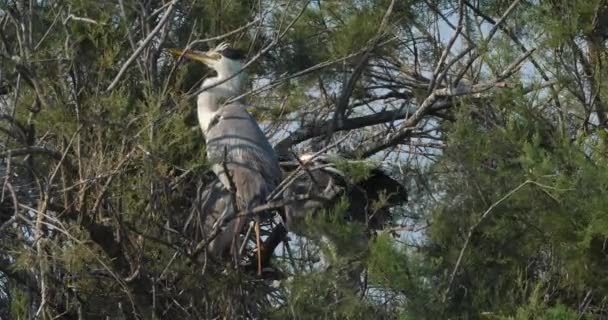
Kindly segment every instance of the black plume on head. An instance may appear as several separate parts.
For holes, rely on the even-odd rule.
[[[236,60],[243,60],[245,57],[245,53],[241,50],[229,47],[222,50],[221,53],[223,56],[229,59]]]

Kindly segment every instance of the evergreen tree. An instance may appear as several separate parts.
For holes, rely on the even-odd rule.
[[[505,319],[606,319],[608,222],[606,193],[608,186],[605,44],[608,33],[608,2],[604,0],[500,1],[443,0],[245,1],[1,1],[0,6],[0,291],[0,319]],[[289,203],[288,195],[268,203],[278,210],[263,226],[264,275],[258,278],[252,268],[257,248],[246,241],[241,267],[206,252],[216,219],[205,200],[215,182],[205,155],[205,144],[195,119],[196,90],[211,71],[197,63],[178,61],[167,48],[208,50],[224,40],[245,51],[250,61],[246,102],[282,158],[319,152],[318,168],[296,161],[284,164],[286,183],[314,201]],[[296,208],[300,219],[284,224],[278,214]]]

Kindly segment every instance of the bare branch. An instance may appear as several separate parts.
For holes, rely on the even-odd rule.
[[[201,93],[209,89],[220,85],[230,80],[246,70],[257,60],[268,52],[278,44],[280,40],[284,38],[287,33],[292,27],[299,19],[305,11],[311,1],[307,1],[306,3],[298,14],[279,35],[274,38],[270,43],[256,54],[253,58],[243,65],[243,66],[239,71],[224,79],[223,80],[201,88],[196,91],[188,96],[188,98],[192,98],[197,96]],[[227,103],[233,102],[241,98],[242,94],[241,96],[230,99]]]
[[[346,110],[348,106],[348,103],[354,89],[356,83],[362,74],[365,66],[370,57],[373,50],[377,48],[384,34],[385,29],[394,6],[396,0],[392,0],[384,15],[376,35],[365,49],[348,81],[343,86],[342,91],[337,103],[334,115],[334,121],[331,129],[333,129],[343,121]],[[328,137],[333,131],[334,130],[329,130]]]
[[[148,45],[151,41],[162,28],[163,26],[168,20],[175,6],[179,0],[171,0],[170,4],[163,15],[158,23],[155,27],[142,42],[138,48],[135,51],[127,60],[122,66],[118,73],[113,80],[106,90],[107,91],[111,91],[118,83],[118,82],[133,61],[135,61],[141,53]]]

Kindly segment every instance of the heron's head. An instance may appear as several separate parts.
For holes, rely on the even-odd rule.
[[[222,43],[215,48],[207,51],[185,50],[169,49],[173,54],[179,56],[183,56],[184,58],[200,62],[206,65],[217,72],[218,78],[223,79],[229,77],[238,72],[242,69],[245,55],[242,51],[231,47],[226,43]],[[240,78],[238,76],[234,78]]]

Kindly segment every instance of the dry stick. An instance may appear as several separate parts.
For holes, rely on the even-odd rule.
[[[299,19],[305,11],[311,1],[307,1],[306,5],[302,9],[298,14],[280,34],[272,40],[270,44],[261,50],[250,60],[237,72],[226,78],[221,81],[216,82],[210,85],[203,87],[199,89],[186,97],[191,98],[198,96],[201,93],[209,89],[213,88],[222,84],[232,79],[240,74],[249,67],[262,56],[272,49],[283,38],[291,28]],[[235,101],[239,97],[235,98],[229,100],[228,103]]]
[[[223,39],[240,32],[247,29],[254,24],[255,24],[261,20],[260,18],[257,18],[238,28],[228,32],[221,35],[216,36],[203,39],[196,40],[188,44],[186,49],[191,49],[194,45],[202,43],[206,43],[212,41],[219,40]]]
[[[459,0],[459,18],[458,23],[453,35],[448,42],[447,46],[445,47],[439,60],[437,63],[435,71],[433,72],[433,76],[429,85],[428,90],[429,93],[436,89],[439,84],[442,80],[442,77],[440,77],[440,71],[444,64],[454,43],[461,33],[463,26],[464,14],[464,10],[463,0]]]
[[[240,247],[239,251],[239,255],[242,255],[243,252],[247,243],[247,241],[249,238],[251,234],[251,232],[254,227],[254,223],[250,223],[244,238],[244,240]]]
[[[583,317],[588,307],[592,300],[593,296],[592,297],[593,289],[588,290],[588,291],[583,299],[583,300],[579,306],[578,311],[578,316],[577,320],[579,320],[583,319]]]
[[[178,0],[173,0],[156,26],[144,40],[141,44],[122,66],[118,73],[112,82],[105,91],[111,91],[117,84],[120,79],[126,71],[131,63],[137,58],[161,29],[168,20]]]
[[[35,238],[34,242],[36,246],[36,250],[40,275],[40,280],[41,300],[40,305],[36,313],[36,318],[42,312],[47,302],[46,278],[44,274],[44,265],[42,257],[42,242],[41,240],[43,231],[42,228],[44,223],[44,218],[50,198],[49,193],[55,177],[62,165],[62,163],[66,158],[67,154],[76,135],[80,131],[79,127],[72,136],[68,145],[65,149],[60,160],[55,167],[48,181],[36,216],[35,233]]]
[[[133,35],[132,36],[131,28],[127,27],[127,37],[130,44],[132,50],[136,50],[136,46]],[[126,11],[123,0],[119,0],[119,5],[122,19],[126,22],[128,21]],[[144,73],[143,67],[141,63],[141,62],[138,62],[138,66],[143,76]]]
[[[10,152],[7,157],[5,174],[5,178],[2,190],[2,193],[0,198],[0,202],[4,202],[5,193],[4,193],[6,186],[9,182],[10,176],[12,175],[11,170],[12,156],[11,158]]]
[[[522,0],[515,0],[505,11],[501,17],[497,20],[495,24],[490,31],[485,41],[487,42],[491,41],[491,40],[499,28],[505,21],[510,14],[521,1]],[[459,73],[454,80],[455,83],[461,80],[466,72],[473,63],[481,56],[481,52],[478,51],[472,56]],[[473,45],[469,46],[465,52],[469,52],[477,46]]]
[[[222,229],[218,227],[218,228],[214,229],[210,235],[206,238],[202,240],[198,243],[197,244],[190,254],[191,259],[192,258],[196,258],[201,251],[205,248],[219,235],[222,230]],[[227,222],[232,220],[233,219],[237,217],[235,216],[230,218]]]
[[[384,15],[376,34],[370,41],[365,49],[348,81],[344,83],[340,96],[336,105],[336,109],[334,113],[334,118],[328,134],[328,138],[333,134],[334,128],[338,126],[344,119],[349,100],[355,87],[356,83],[362,74],[365,67],[370,57],[373,50],[377,48],[384,34],[385,29],[394,6],[396,0],[392,0]]]
[[[515,193],[528,184],[535,183],[531,180],[527,180],[521,184],[513,189],[500,199],[494,203],[483,213],[478,222],[471,226],[464,244],[460,252],[459,256],[452,272],[450,278],[448,285],[442,299],[442,302],[445,303],[448,295],[451,289],[452,285],[461,263],[465,252],[470,242],[473,233],[482,222],[487,218],[494,208],[510,197]]]
[[[87,246],[82,247],[95,258],[100,264],[114,279],[122,288],[126,294],[130,301],[132,308],[135,312],[136,308],[134,300],[130,291],[127,285],[96,253]],[[48,222],[43,222],[43,224],[65,235],[73,241],[79,245],[85,244],[79,239],[74,236],[67,231],[68,230],[62,222],[54,217],[44,214],[43,214],[47,219],[56,223],[57,224],[53,224]],[[38,213],[38,210],[28,206],[22,204],[18,204],[21,208]],[[19,218],[25,222],[32,225],[35,224],[26,217],[22,215],[19,215]]]
[[[164,277],[169,268],[176,258],[180,253],[180,251],[175,251],[175,252],[168,263],[167,264],[164,268],[160,275],[159,274],[158,280],[164,280]]]
[[[161,12],[168,6],[172,3],[168,2],[158,8],[153,11],[147,18],[144,19],[149,20],[153,18]]]
[[[58,8],[58,12],[55,17],[53,21],[45,33],[38,42],[34,48],[34,51],[37,51],[40,46],[44,41],[53,29],[53,28],[58,20],[59,16],[60,16],[63,9],[63,7]]]
[[[408,118],[404,121],[402,127],[391,137],[387,141],[366,149],[361,153],[361,157],[367,157],[395,144],[402,140],[410,135],[430,109],[439,98],[446,98],[480,93],[498,87],[505,87],[503,80],[510,76],[520,64],[530,56],[536,50],[533,49],[520,56],[517,60],[507,67],[503,73],[491,81],[471,86],[462,86],[455,89],[450,87],[435,90],[427,97],[416,111]]]
[[[63,24],[65,24],[70,21],[68,20],[73,20],[81,22],[84,22],[97,25],[100,24],[100,23],[91,18],[75,16],[74,14],[70,14],[63,22]]]

